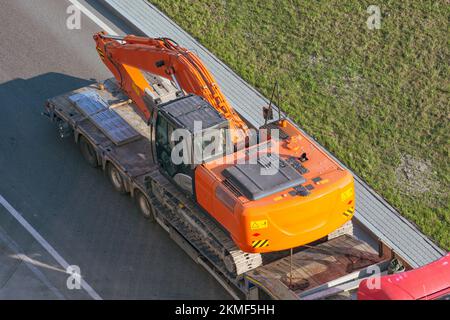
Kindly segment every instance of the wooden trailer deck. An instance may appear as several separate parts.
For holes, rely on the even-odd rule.
[[[305,299],[311,295],[339,284],[369,276],[370,272],[366,267],[378,265],[381,270],[386,269],[390,257],[379,255],[373,248],[349,235],[343,235],[339,237],[301,251],[289,256],[248,272],[245,277],[251,282],[264,289],[273,299]],[[327,292],[331,295],[337,292]]]

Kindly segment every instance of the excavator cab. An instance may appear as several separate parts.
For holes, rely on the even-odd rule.
[[[162,172],[173,180],[183,189],[193,195],[193,179],[196,166],[205,162],[224,156],[227,148],[227,130],[229,126],[228,120],[201,97],[194,95],[188,95],[166,103],[158,105],[153,111],[152,129],[153,145],[153,160],[158,163]],[[233,144],[228,141],[228,145]]]

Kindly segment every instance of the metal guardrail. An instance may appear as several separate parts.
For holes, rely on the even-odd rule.
[[[261,109],[268,104],[268,100],[192,37],[153,5],[146,0],[102,0],[103,4],[130,25],[144,34],[151,37],[170,37],[199,56],[215,77],[226,97],[239,114],[246,118],[256,127],[261,126],[264,122]],[[354,174],[355,179],[356,205],[355,219],[399,254],[413,267],[418,267],[434,261],[443,256],[445,252],[423,234],[410,222],[404,218],[380,196],[373,191],[361,178]],[[339,162],[336,158],[323,148],[329,154]]]

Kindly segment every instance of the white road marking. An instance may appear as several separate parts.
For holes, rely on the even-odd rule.
[[[82,12],[95,23],[102,29],[111,35],[117,35],[117,33],[111,28],[107,25],[101,20],[93,13],[79,2],[78,0],[67,0],[70,2]]]
[[[21,224],[39,243],[61,266],[66,271],[70,265],[66,261],[37,231],[32,227],[18,211],[14,209],[4,197],[0,194],[0,204]],[[81,286],[93,299],[98,300],[103,300],[90,285],[86,281],[81,278]]]
[[[47,264],[31,258],[22,253],[15,253],[17,254],[13,254],[9,255],[10,258],[25,261],[33,266],[43,268],[62,273],[67,273],[66,271],[61,268],[53,266]],[[19,249],[15,251],[19,252]]]
[[[57,288],[52,285],[46,277],[34,264],[32,259],[27,256],[19,253],[13,256],[21,260],[27,266],[29,270],[33,272],[39,280],[43,283],[54,293],[57,298],[61,300],[65,300],[65,298],[61,292]],[[0,230],[0,240],[4,242],[9,249],[14,252],[20,252],[19,247],[16,243]]]

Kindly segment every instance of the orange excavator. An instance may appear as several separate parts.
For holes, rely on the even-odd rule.
[[[135,103],[143,117],[147,119],[152,131],[152,146],[155,162],[159,164],[160,171],[192,197],[198,205],[222,226],[241,250],[250,253],[265,253],[297,247],[325,237],[351,219],[354,212],[354,184],[352,175],[329,156],[287,119],[280,119],[267,123],[270,112],[266,112],[266,129],[270,129],[269,138],[256,145],[226,153],[218,158],[203,158],[201,162],[194,162],[177,164],[170,160],[175,146],[170,141],[170,135],[177,129],[185,129],[194,136],[198,134],[193,125],[194,120],[202,121],[201,135],[207,136],[212,129],[221,133],[232,128],[232,138],[235,143],[245,137],[249,129],[247,125],[231,107],[222,93],[213,77],[200,60],[191,52],[167,38],[149,38],[133,36],[120,37],[97,33],[94,37],[96,48],[102,60],[115,76],[120,87]],[[152,87],[148,81],[149,74],[157,75],[171,81],[182,93],[177,99],[164,103],[152,100]],[[201,147],[208,147],[208,143],[203,143]]]

